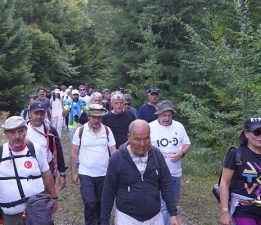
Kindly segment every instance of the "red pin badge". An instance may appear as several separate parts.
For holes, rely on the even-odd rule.
[[[31,161],[27,161],[24,163],[24,167],[28,169],[32,168],[32,162]]]

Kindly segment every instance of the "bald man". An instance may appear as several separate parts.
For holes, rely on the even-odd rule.
[[[153,225],[162,225],[164,224],[162,215],[160,211],[160,195],[161,193],[164,200],[170,213],[170,225],[179,225],[176,206],[173,197],[173,186],[170,173],[163,156],[158,149],[150,144],[150,128],[148,123],[143,120],[135,120],[129,125],[128,138],[128,143],[122,145],[116,153],[114,153],[110,159],[105,181],[102,197],[101,213],[102,225],[109,225],[109,221],[115,197],[116,199],[116,210],[115,225],[140,225],[144,224]]]

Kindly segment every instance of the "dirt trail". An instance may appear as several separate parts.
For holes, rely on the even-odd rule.
[[[59,204],[59,208],[57,212],[55,214],[55,225],[84,225],[83,203],[82,202],[79,191],[80,187],[76,185],[72,184],[71,180],[70,179],[70,173],[69,168],[66,172],[67,178],[67,186],[63,191],[59,191],[57,187],[59,197],[58,204]],[[69,156],[70,152],[71,144],[68,138],[67,133],[66,131],[63,131],[62,140],[61,138],[65,159],[67,167],[68,165],[69,167]],[[187,222],[185,217],[182,213],[180,207],[179,210],[179,218],[181,222],[181,224],[179,225],[187,225]]]

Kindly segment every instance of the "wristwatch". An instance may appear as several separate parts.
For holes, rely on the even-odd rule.
[[[229,212],[229,208],[221,208],[221,214],[226,213],[224,212]]]

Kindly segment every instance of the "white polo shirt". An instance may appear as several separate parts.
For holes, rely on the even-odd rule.
[[[79,151],[79,166],[78,170],[79,174],[86,175],[93,177],[105,176],[107,170],[109,159],[109,153],[108,147],[115,145],[115,141],[114,137],[110,128],[108,127],[109,134],[108,135],[108,140],[107,137],[106,130],[103,124],[100,131],[97,135],[89,128],[88,123],[85,122],[81,140],[81,145]],[[72,144],[80,146],[79,132],[80,128],[77,128],[72,141]]]

